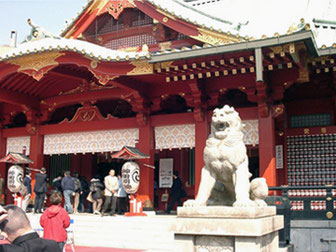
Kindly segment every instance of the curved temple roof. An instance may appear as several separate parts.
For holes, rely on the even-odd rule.
[[[80,40],[70,39],[63,39],[48,38],[20,44],[18,47],[6,50],[7,51],[0,52],[0,59],[5,59],[12,58],[25,55],[32,53],[56,50],[70,51],[79,52],[83,54],[88,55],[91,57],[96,57],[102,60],[108,61],[115,60],[117,61],[122,60],[138,59],[147,57],[151,56],[146,51],[140,52],[127,52],[112,50],[92,43]]]
[[[169,0],[171,1],[163,0],[154,0],[150,2],[160,9],[170,13],[175,16],[185,20],[186,21],[191,23],[196,24],[209,29],[231,34],[240,36],[239,35],[238,27],[240,23],[233,22],[229,20],[225,20],[225,17],[219,17],[213,16],[211,12],[205,12],[200,9],[194,8],[188,5],[182,1],[176,0]]]
[[[311,26],[309,27],[313,32],[318,47],[324,46],[329,47],[336,43],[336,1],[332,0],[326,0],[322,1],[314,0],[300,0],[296,1],[288,0],[279,1],[275,0],[256,0],[252,1],[248,0],[200,0],[189,2],[184,4],[199,11],[210,14],[214,17],[225,19],[237,24],[242,23],[242,24],[249,23],[240,26],[239,35],[244,36],[253,37],[257,39],[264,37],[273,37],[275,33],[282,35],[297,31],[303,28],[299,21],[302,19]],[[164,0],[155,0],[155,3],[164,2]],[[316,20],[326,21],[318,24]],[[172,0],[175,1],[183,1],[181,0]]]
[[[155,6],[159,12],[180,19],[208,30],[235,36],[241,41],[269,38],[298,32],[304,29],[312,29],[318,48],[336,47],[336,1],[332,0],[326,0],[322,1],[314,0],[297,0],[299,1],[287,0],[280,1],[274,0],[200,0],[191,2],[180,0],[135,0],[130,3],[143,2],[147,2]],[[61,35],[64,35],[92,3],[98,0],[89,0],[83,10],[69,25]]]

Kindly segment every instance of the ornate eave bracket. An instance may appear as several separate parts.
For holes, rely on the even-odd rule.
[[[67,123],[88,122],[95,121],[101,121],[105,120],[114,119],[115,117],[108,115],[106,118],[102,116],[99,110],[96,106],[91,106],[88,104],[84,104],[84,106],[77,109],[77,110],[73,118],[69,121],[68,119],[64,119],[60,124]]]
[[[7,62],[11,64],[19,66],[19,67],[16,72],[24,73],[32,77],[37,81],[41,80],[44,75],[52,69],[59,65],[59,63],[55,60],[58,58],[66,54],[58,52],[45,52],[43,53],[33,54],[21,57],[10,59]]]
[[[99,16],[107,12],[117,20],[125,8],[134,8],[134,4],[132,2],[134,1],[124,0],[100,0],[102,1],[97,1],[99,5],[98,7],[99,9],[97,16]]]
[[[133,100],[132,105],[133,111],[137,113],[136,117],[136,121],[140,126],[144,126],[146,125],[148,120],[148,116],[150,112],[149,102],[144,98],[141,96],[136,95],[138,96],[133,95]]]
[[[120,76],[116,75],[112,75],[104,73],[94,70],[90,68],[87,69],[93,74],[100,84],[105,85],[111,80],[115,80],[114,79]]]
[[[256,83],[257,96],[258,104],[258,112],[261,118],[262,117],[268,117],[269,113],[269,102],[267,92],[267,85],[263,82],[259,81],[257,82]]]
[[[273,105],[271,109],[272,117],[274,118],[278,118],[283,115],[285,111],[285,107],[284,104],[280,104],[276,105]]]
[[[193,82],[189,83],[189,87],[191,91],[190,95],[185,96],[186,101],[188,106],[193,107],[194,107],[194,120],[197,122],[203,122],[205,113],[203,112],[205,111],[207,107],[207,103],[206,98],[204,86],[203,87],[202,83],[195,81],[197,82]]]
[[[299,77],[296,81],[296,82],[301,83],[305,83],[310,81],[309,75],[308,66],[306,58],[307,58],[307,50],[305,45],[303,44],[305,43],[294,44],[296,43],[290,43],[289,46],[289,52],[292,58],[299,68]]]
[[[26,125],[26,130],[29,135],[35,135],[39,126],[40,122],[40,116],[39,111],[36,110],[31,108],[25,107],[24,106],[24,111],[23,111],[26,117],[28,122]]]

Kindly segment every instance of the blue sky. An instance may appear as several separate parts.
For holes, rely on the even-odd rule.
[[[10,36],[10,32],[15,29],[18,33],[18,43],[22,42],[26,36],[30,34],[30,27],[27,23],[27,19],[30,18],[34,24],[38,25],[44,28],[48,31],[58,36],[66,26],[65,21],[71,22],[71,19],[76,17],[78,12],[82,12],[82,7],[87,4],[87,0],[0,0],[0,45],[9,45]]]

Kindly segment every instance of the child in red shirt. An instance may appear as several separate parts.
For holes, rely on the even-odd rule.
[[[67,233],[66,229],[70,224],[70,218],[68,214],[65,209],[61,205],[62,200],[62,196],[59,192],[55,192],[50,196],[50,200],[53,205],[46,209],[41,216],[40,220],[40,224],[44,229],[44,233],[43,238],[48,239],[55,240],[59,245],[62,251],[64,246],[67,239]]]

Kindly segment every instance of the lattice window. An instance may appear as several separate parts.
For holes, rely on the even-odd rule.
[[[288,184],[291,185],[303,186],[305,185],[310,186],[332,184],[336,184],[336,134],[321,134],[317,135],[309,135],[287,136],[287,156],[288,178]]]
[[[139,11],[134,11],[132,14],[132,22],[131,26],[134,27],[150,24],[154,23],[153,22],[153,19],[150,17]]]
[[[112,18],[109,18],[101,29],[99,33],[102,34],[107,33],[113,31],[123,30],[125,27],[122,19],[115,20]]]
[[[104,46],[111,49],[116,50],[124,48],[134,47],[141,46],[144,44],[150,45],[152,44],[156,44],[157,42],[153,36],[151,35],[145,34],[142,34],[138,35],[122,38],[108,41]]]
[[[311,115],[299,115],[291,116],[290,119],[290,126],[291,128],[306,127],[325,126],[331,125],[332,123],[332,119],[331,114],[315,114]]]
[[[188,39],[189,37],[187,35],[180,33],[179,32],[177,40],[179,40]]]

